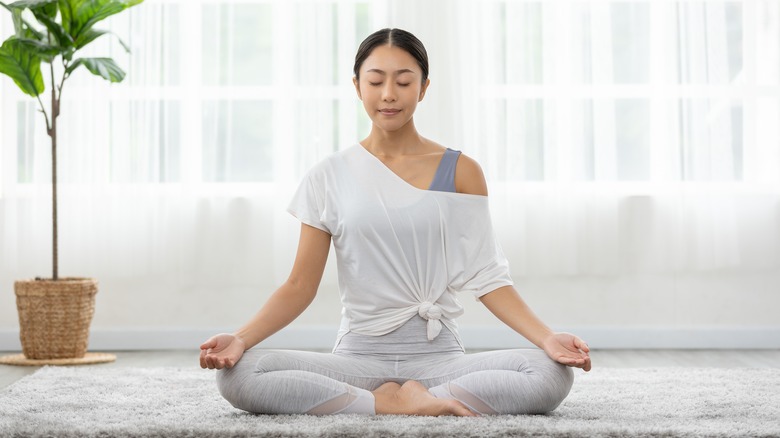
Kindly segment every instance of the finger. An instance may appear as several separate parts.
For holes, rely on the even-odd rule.
[[[200,363],[201,368],[207,368],[206,359],[206,350],[201,350],[199,355]]]
[[[579,353],[577,352],[566,351],[562,351],[557,355],[558,361],[563,360],[567,361],[581,359],[584,357]]]
[[[573,360],[572,358],[566,357],[561,356],[563,357],[559,357],[555,360],[560,363],[566,365],[571,365]]]
[[[568,366],[579,367],[583,366],[586,362],[585,359],[579,358],[566,357],[562,357],[558,359],[559,364],[560,363]]]
[[[213,337],[203,343],[200,347],[201,350],[205,350],[211,348],[213,348],[217,346],[217,342],[215,338]]]
[[[590,357],[586,356],[584,357],[576,360],[576,362],[573,366],[584,369],[585,371],[589,371],[591,367],[591,361]]]
[[[589,346],[583,340],[578,337],[574,337],[575,345],[578,348],[584,352],[589,352]]]

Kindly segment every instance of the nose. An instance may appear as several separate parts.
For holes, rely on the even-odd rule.
[[[387,102],[391,102],[396,100],[396,92],[395,87],[391,80],[383,87],[382,94],[382,100]]]

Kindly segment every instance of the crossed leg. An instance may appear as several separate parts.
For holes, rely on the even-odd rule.
[[[242,359],[233,368],[219,372],[217,381],[221,394],[237,408],[258,413],[288,413],[335,414],[339,413],[443,415],[516,414],[549,412],[559,405],[568,393],[574,379],[570,369],[551,360],[541,350],[507,350],[394,362],[362,357],[298,351],[256,349],[247,351]]]
[[[407,373],[412,379],[416,379],[429,388],[430,392],[439,398],[456,399],[468,406],[472,411],[481,414],[539,414],[553,411],[567,396],[573,383],[573,373],[571,369],[552,360],[541,350],[529,349],[491,351],[464,355],[425,366],[415,365],[416,370]]]

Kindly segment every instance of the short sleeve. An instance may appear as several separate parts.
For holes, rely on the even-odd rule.
[[[486,205],[482,210],[461,216],[463,220],[456,221],[460,228],[456,230],[452,230],[453,234],[448,250],[448,269],[450,273],[450,288],[460,292],[467,292],[478,298],[501,287],[508,286],[514,284],[510,274],[509,264],[495,236]]]
[[[303,223],[319,229],[328,233],[333,234],[325,222],[326,204],[326,188],[324,182],[316,181],[315,175],[310,171],[302,180],[287,209],[287,211],[297,218]]]

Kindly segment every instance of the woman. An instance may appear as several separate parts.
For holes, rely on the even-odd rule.
[[[591,369],[588,346],[573,334],[554,333],[537,318],[513,288],[507,262],[493,236],[488,207],[487,184],[479,166],[473,159],[421,137],[414,126],[413,113],[429,87],[427,54],[420,40],[401,29],[383,29],[367,37],[356,54],[353,83],[373,124],[371,132],[363,141],[322,161],[305,176],[288,210],[302,222],[298,251],[289,279],[272,295],[255,317],[234,334],[218,334],[201,345],[200,366],[220,370],[217,379],[221,394],[237,408],[256,413],[460,415],[542,413],[554,410],[567,395],[574,379],[570,367]],[[300,315],[316,295],[332,240],[336,251],[343,308],[341,326],[333,353],[251,349]],[[455,294],[470,292],[503,322],[541,348],[465,354],[454,319],[464,312]]]

